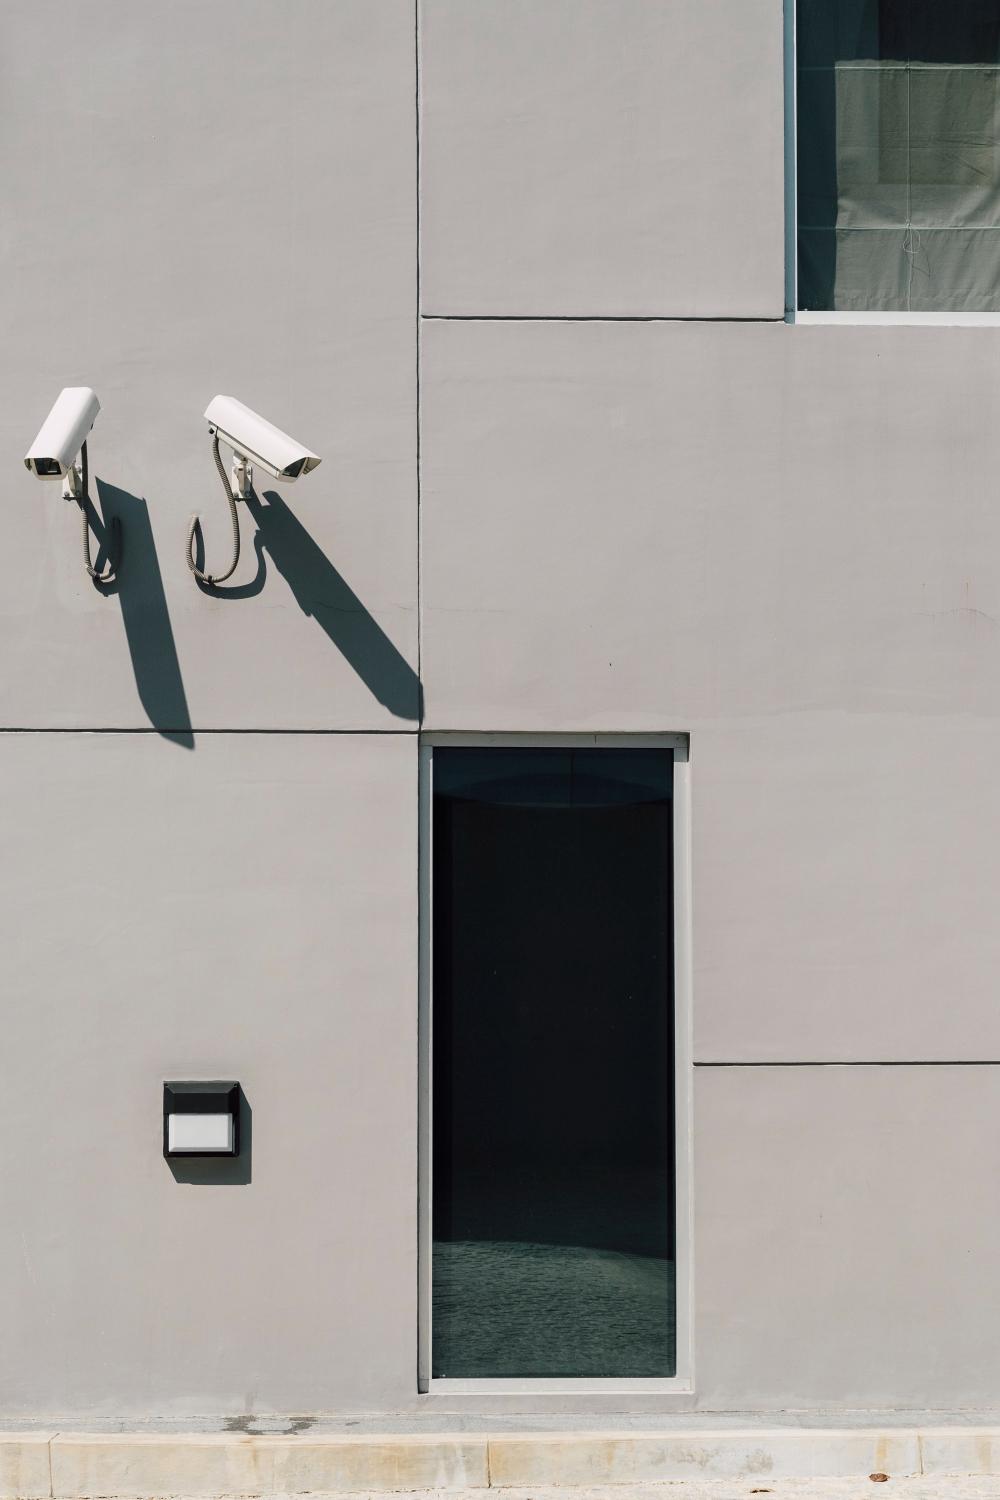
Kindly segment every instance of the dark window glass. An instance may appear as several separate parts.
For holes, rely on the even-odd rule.
[[[820,310],[1000,311],[1000,2],[991,0],[797,0],[798,307]]]
[[[433,1265],[432,1372],[435,1377],[664,1377],[675,1373],[673,1000],[672,991],[672,758],[669,751],[470,749],[435,749],[433,831]]]

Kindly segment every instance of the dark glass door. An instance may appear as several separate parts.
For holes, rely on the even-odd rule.
[[[674,1205],[675,1201],[672,952],[672,754],[667,750],[436,749],[433,754],[433,1127],[432,1372],[435,1377],[666,1377],[675,1374]]]

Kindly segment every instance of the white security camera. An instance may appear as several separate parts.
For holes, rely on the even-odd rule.
[[[24,459],[25,467],[39,478],[63,478],[68,480],[63,493],[74,497],[79,494],[80,468],[77,460],[101,408],[96,393],[89,387],[68,387],[61,391]]]
[[[239,455],[250,462],[258,464],[277,480],[293,480],[317,467],[321,461],[320,457],[297,442],[290,436],[236,399],[218,394],[210,403],[205,412],[211,434],[216,434]]]
[[[90,548],[89,483],[87,440],[101,407],[96,393],[90,387],[68,387],[61,391],[24,459],[25,467],[37,477],[44,479],[63,479],[62,497],[78,502],[82,515],[85,566],[90,577],[99,583],[111,582],[117,571],[121,553],[119,520],[115,517],[108,528],[109,560],[105,570],[99,572],[93,565]]]
[[[240,535],[236,501],[247,498],[253,487],[253,464],[258,464],[275,479],[291,481],[315,469],[321,461],[320,457],[235,398],[217,394],[204,412],[213,441],[213,456],[229,502],[233,536],[233,556],[228,570],[221,574],[211,574],[198,567],[196,559],[196,537],[200,524],[197,515],[192,517],[188,537],[187,559],[189,568],[200,582],[212,585],[225,581],[235,571],[240,555]],[[220,439],[233,449],[232,472],[227,477],[219,452]]]

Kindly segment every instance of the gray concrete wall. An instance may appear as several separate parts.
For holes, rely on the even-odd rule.
[[[689,731],[693,790],[695,1111],[695,1396],[676,1404],[712,1409],[986,1405],[994,1396],[996,1214],[981,1171],[996,1155],[999,1038],[994,999],[1000,631],[995,422],[1000,366],[993,330],[786,327],[783,323],[782,33],[780,0],[419,0],[175,0],[155,11],[120,0],[10,0],[1,19],[0,459],[9,554],[0,607],[2,1086],[0,1090],[0,1414],[18,1418],[455,1409],[454,1400],[416,1396],[417,740],[427,730]],[[240,396],[324,455],[319,471],[290,488],[262,484],[233,591],[213,597],[193,585],[182,554],[189,513],[202,512],[210,559],[226,552],[227,521],[201,412],[217,390]],[[102,594],[82,574],[76,513],[22,470],[21,456],[61,385],[93,383],[104,403],[90,449],[96,501],[126,529],[121,583]],[[177,1182],[160,1156],[160,1080],[186,1074],[240,1076],[253,1112],[249,1181]]]
[[[278,6],[262,0],[173,0],[154,16],[126,0],[14,0],[3,16],[2,185],[5,204],[1,464],[11,489],[7,534],[11,558],[0,650],[5,724],[45,728],[384,729],[416,726],[416,230],[413,9],[408,0],[295,0]],[[189,515],[202,514],[208,563],[220,571],[229,554],[231,527],[201,414],[216,392],[232,393],[323,456],[319,470],[267,501],[280,488],[258,473],[263,518],[258,549],[250,526],[235,598],[206,597],[192,585],[184,557]],[[122,518],[129,555],[117,597],[102,600],[81,575],[76,524],[53,484],[31,483],[20,461],[59,388],[92,384],[104,405],[89,448],[99,503]]]
[[[525,316],[782,316],[784,307],[782,0],[481,0],[426,0],[421,9],[422,106],[423,309],[426,314]]]
[[[210,735],[191,754],[154,735],[41,734],[4,735],[0,757],[7,812],[0,882],[0,944],[4,973],[3,1228],[0,1237],[1,1406],[9,1414],[198,1414],[370,1407],[401,1401],[412,1392],[416,1214],[414,1025],[416,757],[412,735]],[[177,1163],[177,1180],[162,1156],[161,1082],[163,1078],[238,1077],[252,1114],[238,1163]]]
[[[180,0],[152,9],[123,0],[16,0],[0,18],[3,241],[0,438],[8,553],[0,635],[0,780],[4,808],[0,956],[4,1022],[0,1106],[0,1411],[8,1415],[196,1414],[395,1406],[412,1395],[415,1369],[417,592],[415,31],[411,0]],[[209,561],[228,556],[229,524],[202,413],[216,391],[237,395],[323,455],[316,473],[278,491],[262,474],[233,591],[213,597],[195,587],[183,556],[189,514],[202,513]],[[82,572],[77,512],[23,470],[21,458],[59,387],[92,383],[104,405],[89,447],[96,502],[125,528],[121,584],[102,596]],[[161,1155],[159,1101],[164,1077],[240,1077],[253,1111],[251,1182],[176,1183]]]

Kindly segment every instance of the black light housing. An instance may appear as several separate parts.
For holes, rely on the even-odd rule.
[[[163,1153],[167,1158],[216,1156],[234,1157],[239,1155],[240,1084],[234,1081],[170,1081],[163,1084]]]

